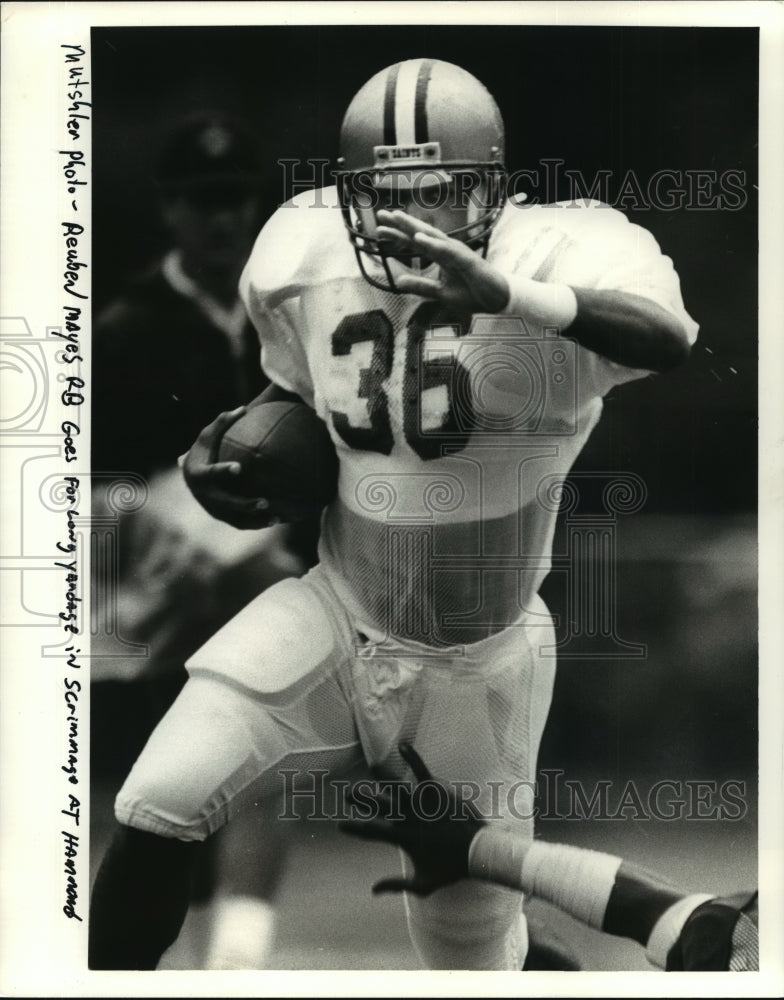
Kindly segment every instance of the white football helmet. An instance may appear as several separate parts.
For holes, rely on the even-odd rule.
[[[485,87],[468,72],[445,61],[421,58],[400,62],[379,72],[360,89],[346,111],[341,130],[339,169],[335,172],[343,217],[364,278],[377,287],[396,293],[394,274],[405,265],[416,270],[421,264],[414,255],[392,254],[376,237],[376,208],[402,207],[419,197],[427,209],[448,205],[454,225],[444,231],[485,255],[492,230],[503,208],[505,192],[504,127],[497,104]]]

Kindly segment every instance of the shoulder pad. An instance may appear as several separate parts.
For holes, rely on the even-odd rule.
[[[335,187],[303,192],[279,207],[263,228],[257,240],[241,280],[241,290],[251,287],[257,292],[270,293],[285,287],[316,282],[334,262],[342,256],[352,256],[340,212]]]

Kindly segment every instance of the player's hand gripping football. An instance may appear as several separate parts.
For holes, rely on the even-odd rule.
[[[468,849],[475,835],[485,824],[472,804],[433,777],[420,757],[410,744],[403,742],[398,747],[401,755],[414,773],[417,785],[404,789],[395,804],[395,816],[402,815],[402,819],[384,819],[350,820],[340,823],[340,829],[354,837],[387,843],[403,848],[413,861],[414,873],[411,878],[390,878],[381,880],[373,886],[374,894],[403,891],[426,897],[438,889],[468,877]],[[393,815],[393,805],[389,791],[374,796],[382,815]]]
[[[479,254],[457,239],[450,237],[435,227],[401,210],[378,210],[377,215],[378,227],[376,236],[386,247],[389,253],[402,252],[420,254],[440,266],[439,278],[422,277],[412,274],[395,278],[399,291],[436,300],[460,312],[477,313],[497,313],[507,305],[510,294],[509,283],[502,273]]]
[[[255,530],[279,523],[281,519],[266,498],[249,498],[236,489],[237,481],[241,468],[238,462],[221,462],[218,457],[222,438],[228,428],[244,415],[247,409],[243,406],[231,411],[222,413],[211,423],[201,431],[193,446],[179,461],[187,484],[196,499],[209,514],[239,529]]]

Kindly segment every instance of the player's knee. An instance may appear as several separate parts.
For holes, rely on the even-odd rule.
[[[409,927],[413,942],[428,968],[476,968],[499,969],[521,967],[525,952],[525,934],[522,913],[522,894],[501,887],[465,882],[443,889],[426,898],[407,897]]]
[[[116,819],[122,826],[168,838],[186,841],[202,841],[222,824],[214,817],[210,817],[202,800],[197,796],[188,794],[187,787],[178,786],[168,778],[165,769],[161,768],[161,773],[146,773],[133,770],[117,795],[114,809]]]
[[[410,913],[415,921],[446,937],[469,940],[473,935],[494,934],[500,926],[506,926],[522,909],[523,897],[522,893],[496,886],[464,881],[442,889],[427,897],[408,897],[407,901]]]

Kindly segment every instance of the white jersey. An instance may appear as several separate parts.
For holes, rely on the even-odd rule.
[[[521,621],[549,569],[558,489],[600,416],[603,396],[616,384],[648,374],[621,366],[581,347],[556,330],[533,328],[514,316],[475,316],[455,325],[432,301],[378,290],[363,279],[344,227],[334,188],[306,193],[279,209],[262,231],[241,280],[241,293],[260,337],[264,370],[275,383],[300,395],[326,422],[340,458],[339,493],[324,514],[319,556],[332,585],[353,617],[373,633],[389,634],[435,646],[470,643]],[[698,328],[683,307],[677,274],[650,234],[602,203],[530,206],[508,203],[491,237],[488,260],[505,272],[578,287],[623,290],[650,298],[677,317],[693,342]]]

